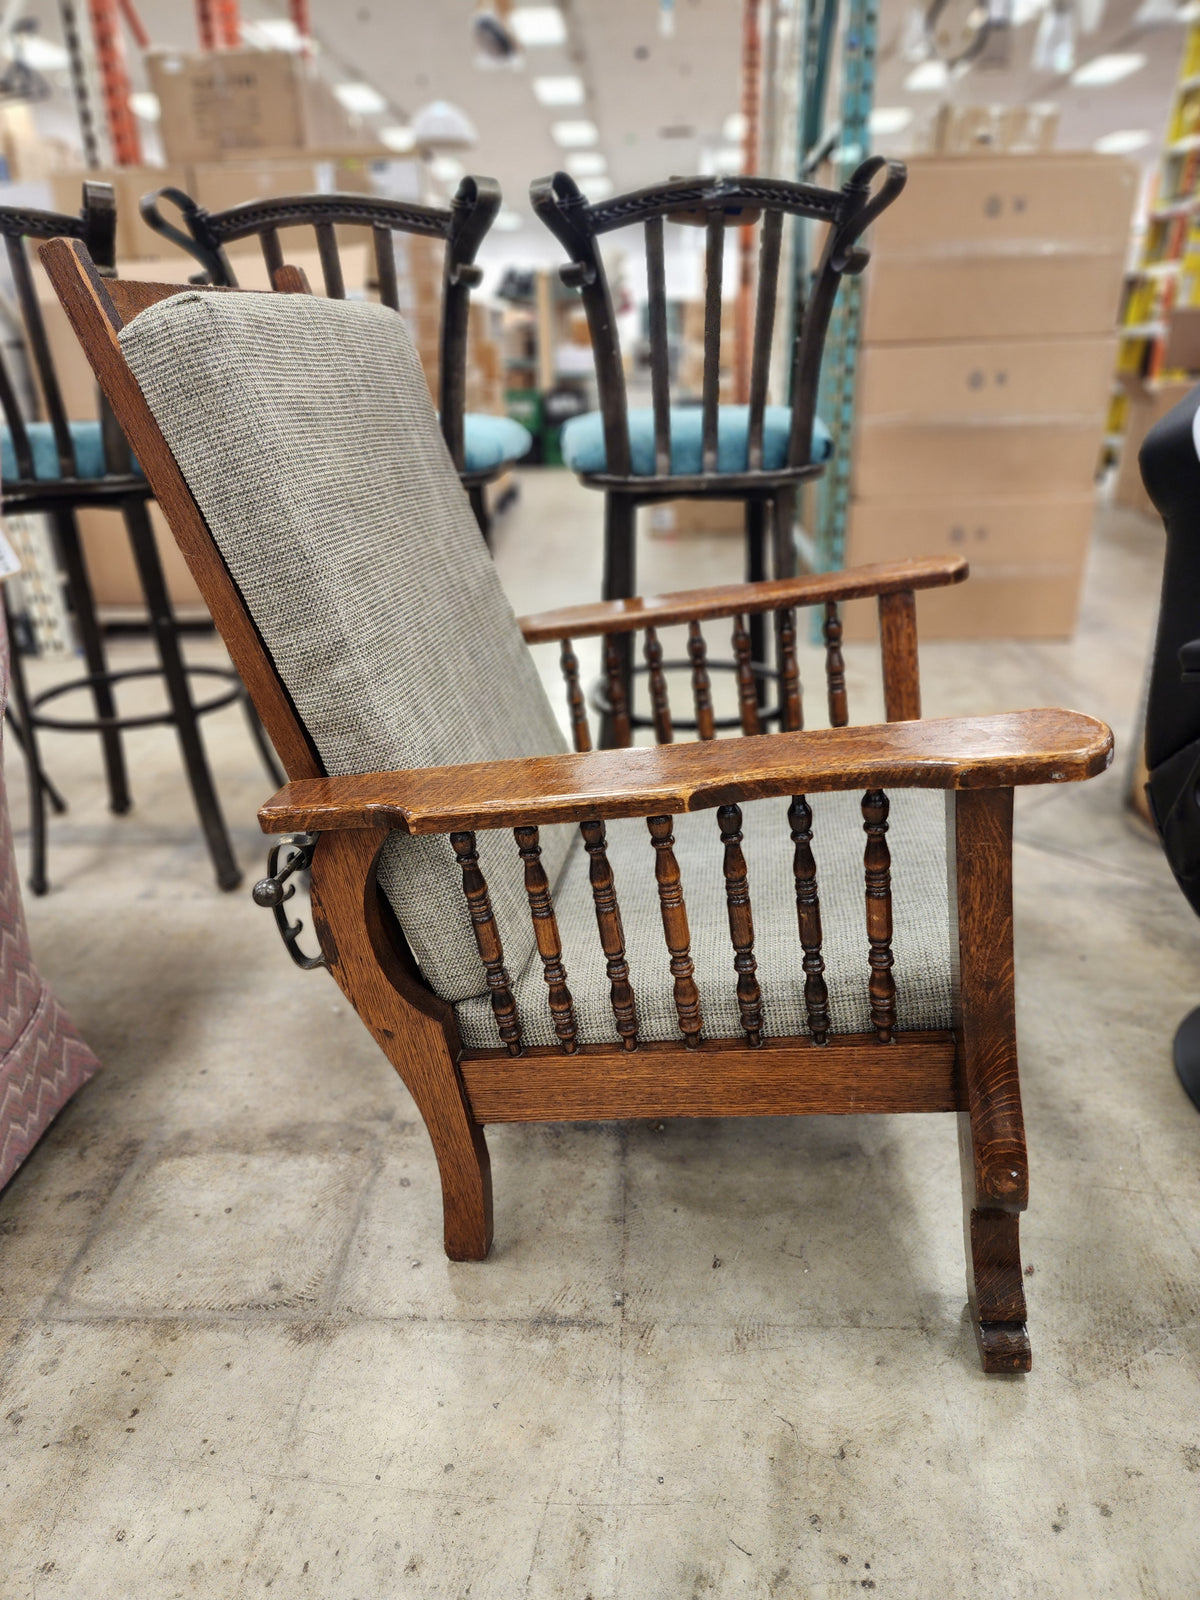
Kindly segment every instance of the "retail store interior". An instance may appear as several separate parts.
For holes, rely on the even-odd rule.
[[[0,1596],[14,1600],[306,1597],[322,1600],[677,1600],[697,1596],[1184,1600],[1200,1591],[1200,7],[1167,0],[194,0],[9,0],[0,13],[0,587],[5,603],[0,813]]]

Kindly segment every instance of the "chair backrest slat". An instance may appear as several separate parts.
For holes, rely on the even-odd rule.
[[[655,471],[663,476],[670,472],[669,361],[667,329],[663,217],[652,217],[645,225],[648,291],[648,313],[652,398],[654,418]]]
[[[52,359],[44,322],[34,286],[24,240],[9,235],[5,240],[8,258],[27,339],[42,398],[53,433],[62,477],[78,478],[77,464],[65,406]]]
[[[765,214],[762,227],[749,397],[748,466],[750,470],[760,470],[763,463],[764,419],[778,289],[778,280],[783,214],[776,211]]]
[[[390,229],[376,225],[372,230],[376,271],[382,303],[398,312],[400,308],[398,278],[396,266],[394,237]]]
[[[346,299],[344,278],[334,225],[328,221],[317,222],[314,229],[327,297],[333,299]]]
[[[268,281],[273,283],[276,271],[285,265],[284,256],[277,229],[272,225],[263,229],[259,236],[260,246],[267,271]],[[237,286],[230,271],[231,286]]]
[[[718,458],[718,431],[720,396],[720,353],[725,219],[721,211],[709,214],[706,227],[706,270],[704,332],[702,459],[702,470],[707,473],[716,471]]]

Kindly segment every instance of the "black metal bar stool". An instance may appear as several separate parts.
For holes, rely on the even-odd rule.
[[[32,853],[30,887],[37,895],[46,892],[46,805],[65,809],[43,766],[38,735],[41,730],[99,733],[112,812],[123,815],[132,805],[122,734],[129,729],[173,724],[219,887],[236,888],[242,875],[232,849],[201,738],[198,718],[238,700],[245,706],[253,733],[272,781],[283,780],[275,758],[235,672],[221,668],[189,666],[185,661],[148,510],[151,492],[107,406],[102,402],[100,420],[69,419],[32,275],[26,242],[64,236],[82,239],[105,276],[115,275],[115,199],[110,185],[84,183],[82,212],[77,216],[17,208],[0,208],[0,222],[33,380],[32,415],[27,418],[14,377],[0,360],[0,400],[6,425],[0,438],[0,478],[4,513],[45,514],[51,526],[65,590],[87,669],[87,674],[31,695],[19,651],[12,651],[12,683],[18,738],[29,772]],[[116,509],[124,519],[145,600],[158,666],[121,671],[110,669],[80,538],[76,511],[96,507]],[[148,714],[121,716],[113,693],[115,684],[144,676],[163,679],[168,709]],[[90,693],[94,715],[69,718],[46,709],[76,690]],[[199,702],[192,693],[192,679],[216,680],[221,686]]]
[[[863,270],[868,254],[856,242],[870,223],[900,194],[907,176],[903,165],[875,157],[861,164],[841,190],[756,177],[679,179],[590,205],[573,180],[561,171],[530,186],[533,208],[571,256],[560,272],[564,283],[580,291],[589,324],[601,410],[572,419],[562,430],[562,455],[584,484],[606,494],[602,599],[629,598],[636,593],[635,514],[640,504],[684,498],[738,500],[744,504],[747,580],[766,578],[768,527],[776,578],[795,574],[794,497],[798,485],[821,474],[832,441],[814,414],[823,347],[840,278]],[[671,404],[665,278],[664,223],[704,226],[706,269],[702,401],[698,407]],[[637,222],[644,225],[648,284],[651,408],[630,408],[612,301],[599,244],[600,237]],[[726,229],[762,225],[748,406],[720,404],[720,358],[723,261]],[[796,305],[787,404],[768,405],[768,382],[776,314],[784,216],[814,219],[829,226],[806,305]],[[607,640],[608,681],[595,700],[603,715],[601,741],[612,743],[612,693],[623,699],[632,726],[653,726],[653,718],[632,711],[633,667],[631,635]],[[756,616],[749,625],[751,665],[762,724],[780,721],[780,707],[766,708],[766,684],[779,676],[766,662],[766,619]],[[710,662],[708,666],[744,672],[743,662]],[[873,191],[873,179],[886,167],[884,181]]]
[[[346,298],[345,280],[336,231],[339,226],[371,229],[379,297],[390,309],[401,310],[394,235],[413,235],[445,240],[439,339],[438,393],[441,430],[485,540],[491,537],[484,487],[527,454],[533,443],[530,433],[515,419],[465,411],[470,292],[482,279],[474,258],[501,205],[501,191],[492,178],[465,176],[448,209],[351,193],[289,196],[246,202],[218,213],[208,212],[181,189],[166,188],[144,196],[140,210],[149,227],[194,256],[204,270],[202,282],[236,288],[236,275],[225,249],[228,244],[257,236],[271,281],[286,261],[280,229],[313,228],[327,297]],[[167,221],[159,207],[164,200],[176,207],[188,232]]]

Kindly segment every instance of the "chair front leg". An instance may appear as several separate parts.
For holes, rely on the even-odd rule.
[[[958,1118],[963,1191],[968,1294],[984,1371],[991,1373],[1024,1372],[1031,1366],[1019,1242],[1019,1215],[1028,1202],[1028,1165],[1020,1096],[1015,1029],[1012,887],[1012,789],[952,791],[946,796],[952,952],[956,959],[956,1034],[962,1110]]]
[[[313,856],[311,894],[314,923],[326,963],[338,984],[412,1094],[432,1141],[442,1186],[446,1253],[452,1260],[481,1260],[487,1256],[493,1232],[490,1162],[482,1128],[473,1118],[457,1067],[458,1039],[451,1006],[421,988],[407,970],[380,909],[375,866],[387,833],[365,830],[321,833]]]

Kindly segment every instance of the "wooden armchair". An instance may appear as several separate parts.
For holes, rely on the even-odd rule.
[[[492,1202],[484,1126],[494,1121],[912,1111],[955,1112],[961,1130],[971,1306],[987,1371],[1030,1365],[1017,1231],[1028,1187],[1014,1035],[1010,826],[1014,784],[1083,780],[1108,765],[1112,737],[1100,722],[1056,709],[947,721],[919,721],[913,591],[966,576],[961,562],[922,562],[570,610],[516,623],[467,514],[402,322],[379,308],[310,298],[103,282],[77,242],[55,241],[43,253],[50,276],[151,481],[292,780],[259,813],[265,832],[292,834],[290,858],[257,889],[295,945],[285,906],[289,875],[307,862],[321,957],[413,1094],[433,1141],[443,1187],[446,1252],[454,1259],[483,1259],[492,1238]],[[875,594],[880,599],[888,712],[891,724],[568,754],[525,641],[560,640],[577,743],[586,744],[571,638],[690,623],[697,707],[706,701],[702,623],[748,615]],[[831,721],[847,721],[836,636],[827,653]],[[364,484],[358,454],[375,464]]]

